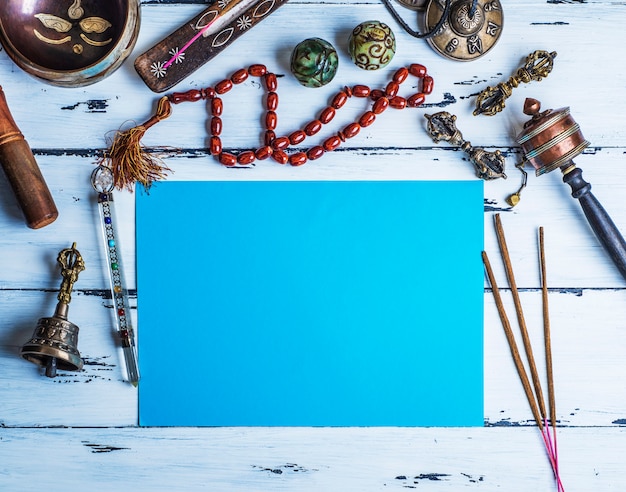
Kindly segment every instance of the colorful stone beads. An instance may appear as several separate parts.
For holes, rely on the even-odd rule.
[[[293,51],[291,58],[291,71],[296,78],[303,86],[312,88],[324,86],[328,83],[335,77],[338,66],[338,56],[334,47],[328,42],[323,39],[315,37],[306,39],[298,44]]]
[[[366,70],[376,70],[384,67],[389,64],[395,54],[396,48],[395,36],[390,27],[379,21],[372,20],[363,22],[354,28],[349,39],[349,51],[352,61],[359,67]]]

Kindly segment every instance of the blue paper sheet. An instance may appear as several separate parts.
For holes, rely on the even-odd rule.
[[[154,183],[149,193],[137,191],[136,206],[138,313],[138,350],[142,378],[139,385],[140,426],[483,426],[483,189],[481,181],[445,182],[172,182]]]

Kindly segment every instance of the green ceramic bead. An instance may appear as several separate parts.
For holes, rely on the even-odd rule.
[[[392,59],[396,50],[396,45],[395,36],[390,27],[383,23],[378,21],[373,20],[364,22],[355,27],[352,32],[349,41],[349,53],[354,63],[359,67],[366,70],[376,70],[385,67]]]
[[[338,56],[334,47],[326,41],[320,38],[309,38],[299,43],[295,48],[292,54],[291,61],[291,71],[299,82],[306,87],[320,87],[330,82],[336,74],[338,66]]]

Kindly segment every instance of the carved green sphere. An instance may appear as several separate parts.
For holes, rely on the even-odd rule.
[[[336,74],[338,66],[338,56],[334,47],[328,42],[320,38],[309,38],[299,43],[295,48],[292,54],[291,61],[291,71],[299,82],[306,87],[320,87],[330,82]]]
[[[395,36],[390,27],[380,21],[371,20],[362,23],[355,27],[352,32],[349,41],[349,51],[352,61],[359,67],[366,70],[376,70],[384,67],[389,64],[395,54],[396,48]]]

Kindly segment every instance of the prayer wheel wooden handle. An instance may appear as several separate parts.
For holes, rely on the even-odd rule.
[[[16,197],[18,203],[25,217],[28,227],[35,229],[41,228],[53,222],[58,216],[58,212],[50,192],[37,164],[30,148],[16,124],[9,110],[4,93],[0,86],[0,163]]]
[[[626,242],[618,229],[606,211],[590,190],[592,186],[582,178],[582,170],[579,168],[572,169],[564,172],[563,181],[571,187],[572,192],[572,196],[578,200],[585,215],[592,229],[600,242],[605,249],[624,278],[626,279]]]

